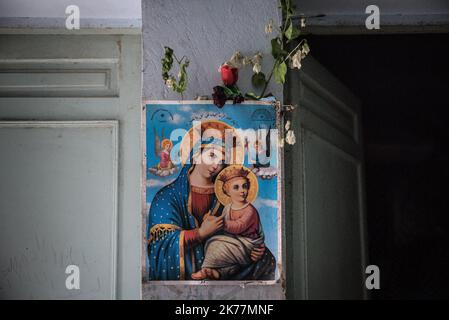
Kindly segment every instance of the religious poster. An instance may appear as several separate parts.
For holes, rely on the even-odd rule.
[[[215,106],[212,101],[186,101],[180,102],[146,101],[145,106],[145,182],[144,236],[145,258],[144,279],[148,281],[239,281],[256,281],[262,283],[271,283],[279,279],[279,266],[281,262],[281,161],[278,149],[279,109],[275,102],[246,102],[239,104],[228,103],[222,109]]]

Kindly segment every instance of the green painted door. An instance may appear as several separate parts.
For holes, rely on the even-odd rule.
[[[360,104],[353,94],[313,58],[307,58],[300,72],[290,72],[284,100],[297,106],[293,114],[293,124],[297,140],[295,146],[287,146],[285,160],[286,200],[287,294],[289,298],[302,299],[359,299],[365,296],[364,284],[365,246],[364,183],[360,109]]]
[[[84,34],[78,35],[65,31],[52,31],[48,34],[38,30],[24,30],[19,34],[0,34],[0,290],[0,299],[139,299],[141,295],[141,203],[140,190],[141,40],[139,30],[133,34],[108,34],[103,30],[83,30]],[[74,272],[66,269],[70,264],[79,267],[80,288],[68,290],[65,279]]]

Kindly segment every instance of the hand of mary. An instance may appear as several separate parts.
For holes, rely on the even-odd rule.
[[[201,225],[198,230],[198,233],[202,241],[215,233],[223,228],[223,221],[224,217],[223,215],[218,217],[210,215],[210,213],[208,213],[203,217],[203,221]]]
[[[265,252],[265,244],[263,244],[258,247],[253,249],[251,253],[251,260],[254,262],[256,262],[261,259],[263,255]]]

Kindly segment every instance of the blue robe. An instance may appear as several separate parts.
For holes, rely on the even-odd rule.
[[[152,201],[149,213],[149,219],[147,238],[149,241],[149,280],[185,280],[190,279],[194,265],[196,270],[199,270],[204,256],[203,247],[201,244],[187,250],[184,247],[184,230],[189,230],[197,228],[197,223],[193,215],[188,211],[189,207],[188,202],[190,190],[188,179],[188,175],[191,165],[185,165],[176,180],[158,191]]]
[[[199,227],[198,223],[189,210],[190,187],[188,181],[188,177],[192,164],[186,164],[181,171],[177,179],[157,192],[152,201],[148,218],[147,239],[149,239],[148,249],[149,267],[149,280],[191,280],[191,274],[201,269],[204,256],[203,243],[188,249],[184,248],[184,231]],[[267,248],[263,258],[258,262],[244,268],[237,274],[233,276],[233,280],[254,279],[274,279],[275,260],[271,253]],[[214,196],[213,204],[211,210],[217,206],[222,207]]]

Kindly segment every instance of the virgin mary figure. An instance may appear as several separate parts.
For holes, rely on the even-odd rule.
[[[192,280],[191,275],[200,269],[204,259],[204,244],[206,240],[223,229],[223,207],[217,199],[214,190],[215,179],[219,172],[228,164],[243,163],[244,155],[243,144],[235,129],[226,123],[215,120],[202,121],[200,125],[190,129],[181,142],[180,155],[183,167],[177,179],[157,192],[152,201],[149,212],[147,233],[148,245],[149,273],[149,280]],[[276,266],[275,259],[269,249],[263,245],[250,253],[253,263],[242,269],[229,280],[273,280]],[[230,140],[234,142],[229,146],[227,135],[233,135]]]

